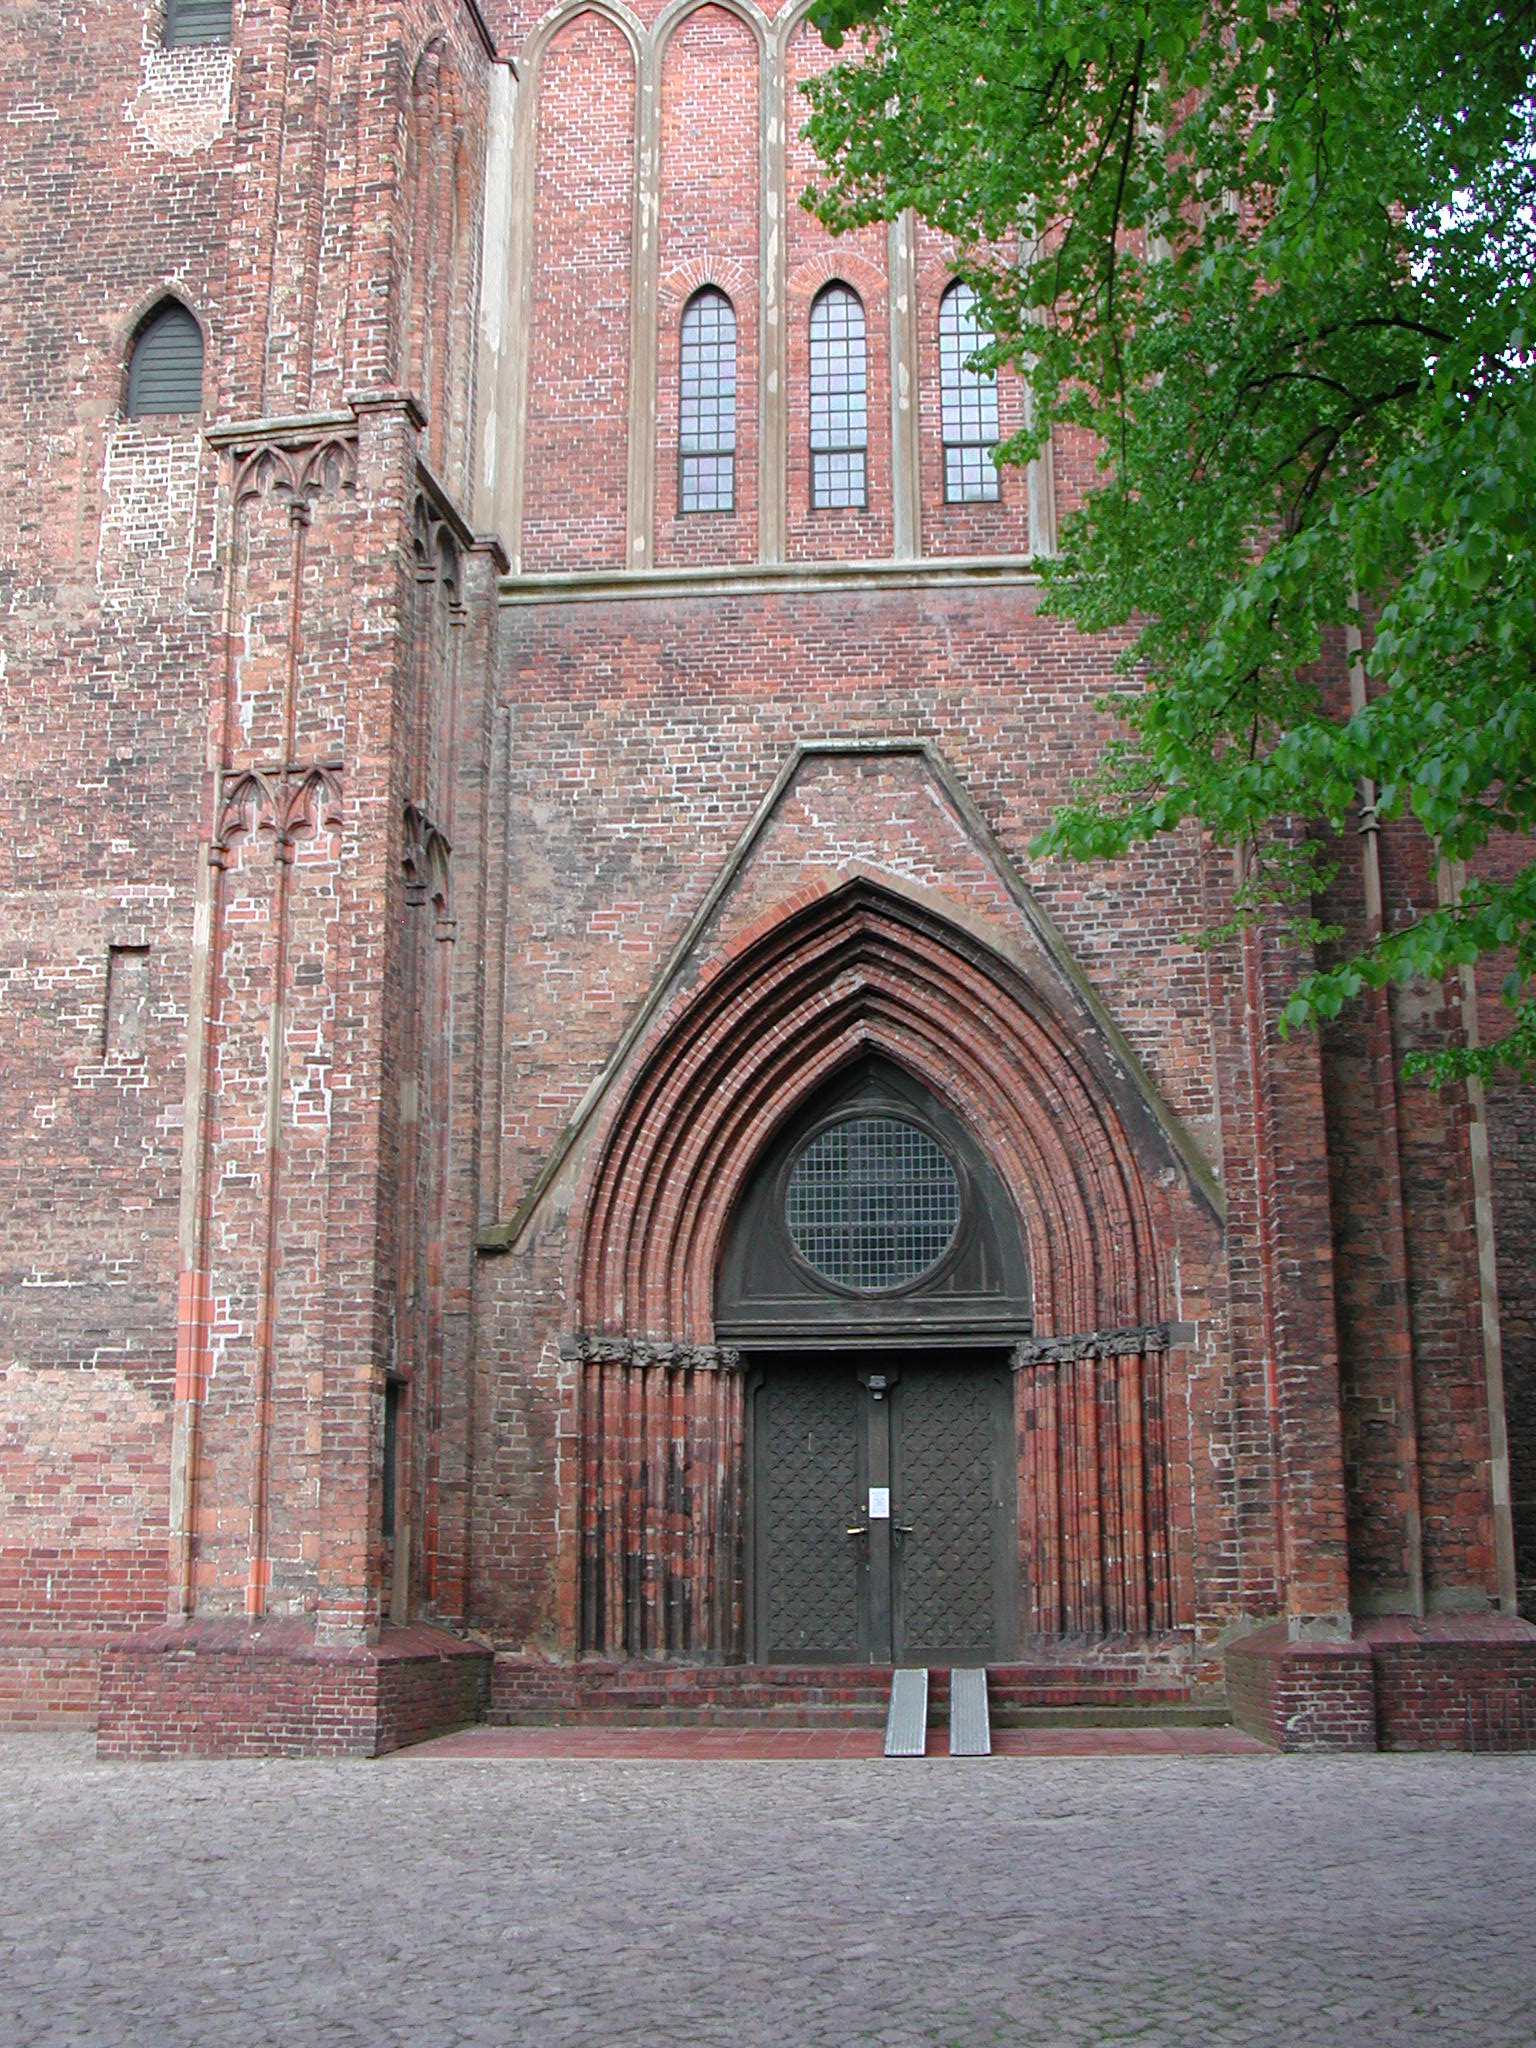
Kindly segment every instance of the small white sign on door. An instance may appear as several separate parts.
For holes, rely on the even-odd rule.
[[[880,1487],[870,1486],[868,1497],[868,1516],[871,1521],[890,1519],[890,1491],[888,1487]]]

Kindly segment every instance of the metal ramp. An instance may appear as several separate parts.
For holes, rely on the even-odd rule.
[[[950,1675],[949,1753],[953,1757],[987,1756],[991,1753],[986,1669],[982,1668],[955,1668]]]
[[[925,1668],[898,1668],[893,1674],[884,1745],[884,1756],[924,1756],[926,1749],[926,1732],[929,1671]]]

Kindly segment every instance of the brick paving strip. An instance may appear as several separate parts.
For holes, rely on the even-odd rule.
[[[0,1738],[0,2048],[686,2048],[1435,2048],[1529,2048],[1536,2035],[1536,1759],[1456,1756],[1039,1755],[957,1765],[814,1757],[630,1756],[466,1756],[428,1750],[384,1762],[98,1764],[86,1739]],[[607,1740],[620,1731],[503,1730],[507,1736]],[[1006,1731],[1072,1741],[1095,1731]]]

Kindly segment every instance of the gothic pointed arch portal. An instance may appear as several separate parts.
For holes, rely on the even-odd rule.
[[[581,1397],[580,1614],[582,1647],[606,1655],[781,1656],[764,1636],[754,1572],[749,1397],[787,1341],[805,1363],[818,1347],[801,1310],[789,1336],[753,1322],[730,1239],[819,1110],[870,1072],[932,1106],[897,1118],[927,1129],[970,1189],[986,1189],[995,1288],[972,1287],[950,1332],[920,1284],[910,1326],[881,1306],[882,1325],[854,1331],[868,1347],[967,1345],[979,1368],[1007,1374],[1008,1615],[996,1638],[1158,1633],[1183,1619],[1170,1565],[1169,1337],[1162,1256],[1177,1179],[1086,1047],[1022,968],[931,908],[861,878],[811,899],[748,935],[656,1026],[604,1124],[586,1181],[570,1288]],[[848,1348],[848,1316],[828,1312],[827,1349]],[[880,1644],[863,1640],[857,1653],[884,1662]],[[855,1368],[867,1389],[874,1348]]]

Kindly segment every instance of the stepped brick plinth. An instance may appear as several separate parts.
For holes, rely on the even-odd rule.
[[[282,1619],[254,1627],[236,1620],[171,1624],[115,1643],[102,1654],[97,1745],[99,1756],[119,1758],[291,1755],[374,1756],[478,1721],[488,1696],[491,1655],[484,1647],[431,1627],[382,1627],[375,1643],[333,1646],[317,1642],[314,1625],[305,1619]]]
[[[1229,1700],[1238,1725],[1282,1750],[1531,1750],[1536,1747],[1536,1628],[1512,1615],[1376,1618],[1358,1621],[1350,1640],[1293,1640],[1280,1625],[1259,1631],[1228,1647],[1225,1660]]]

